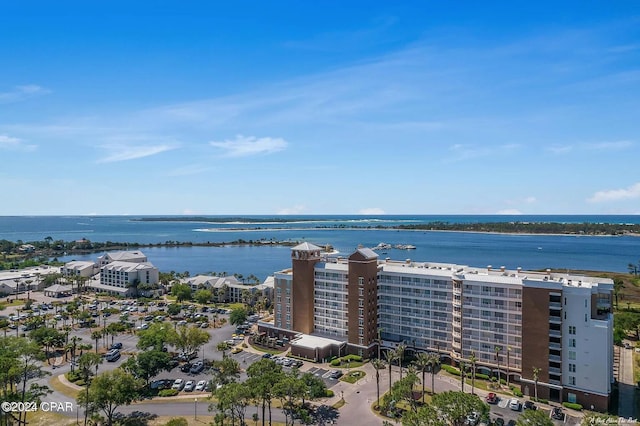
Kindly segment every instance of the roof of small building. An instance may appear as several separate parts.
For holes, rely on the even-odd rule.
[[[290,341],[291,345],[312,349],[320,348],[318,349],[329,347],[335,345],[340,345],[344,343],[344,342],[328,338],[318,336],[303,334]]]
[[[306,242],[304,242],[292,248],[292,250],[301,251],[317,251],[321,250],[321,248],[313,244]]]

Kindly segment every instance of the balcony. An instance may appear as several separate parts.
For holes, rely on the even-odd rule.
[[[549,308],[552,309],[557,310],[561,310],[562,308],[562,304],[558,302],[550,302],[549,304]]]
[[[549,336],[552,337],[558,337],[558,338],[562,337],[561,331],[555,330],[550,329],[549,332]]]
[[[562,358],[560,356],[554,355],[549,355],[549,361],[556,362],[562,362]]]
[[[549,323],[552,324],[562,324],[562,320],[561,317],[551,316],[549,318]]]
[[[550,349],[555,350],[561,350],[562,348],[561,344],[557,343],[550,343],[549,346]]]

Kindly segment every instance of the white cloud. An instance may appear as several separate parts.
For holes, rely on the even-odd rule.
[[[358,211],[358,214],[363,215],[382,215],[386,214],[384,210],[380,208],[374,207],[372,208],[365,208]]]
[[[284,208],[278,211],[277,215],[290,215],[303,214],[306,209],[307,208],[303,205],[297,205],[292,207],[286,208]]]
[[[268,154],[284,150],[288,144],[284,139],[267,137],[257,138],[252,136],[246,137],[242,135],[237,135],[235,140],[226,140],[221,142],[213,141],[209,142],[211,146],[222,149],[226,151],[226,156],[233,157],[242,157],[263,154]]]
[[[532,196],[529,196],[523,199],[524,203],[531,204],[536,202],[537,201],[536,197]]]
[[[22,140],[18,138],[9,136],[5,134],[0,134],[0,149],[12,150],[31,151],[35,150],[38,147],[35,145],[30,145],[24,144]]]
[[[502,215],[521,215],[523,214],[520,210],[516,209],[502,209],[504,210],[500,210],[495,214]]]
[[[640,198],[640,181],[626,188],[598,191],[591,196],[587,201],[594,203],[623,200],[630,199]]]
[[[589,149],[596,150],[604,150],[615,151],[627,149],[633,146],[635,144],[631,141],[627,140],[621,140],[623,141],[604,142],[588,144],[585,146]]]
[[[6,103],[15,102],[23,100],[37,96],[47,94],[51,92],[49,90],[37,85],[23,85],[21,86],[17,86],[12,90],[8,92],[0,92],[0,103]]]
[[[557,146],[547,147],[546,150],[551,152],[551,153],[560,155],[561,154],[566,154],[572,151],[574,147],[570,145],[566,145],[562,146]]]
[[[107,156],[99,160],[98,163],[104,163],[124,161],[142,158],[154,155],[177,148],[174,146],[162,144],[163,145],[145,146],[136,146],[114,145],[104,145],[101,147],[109,152]]]

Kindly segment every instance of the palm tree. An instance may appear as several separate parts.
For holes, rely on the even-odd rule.
[[[439,354],[431,353],[428,355],[432,381],[431,386],[431,391],[432,395],[435,394],[435,372],[436,368],[440,363],[440,358]]]
[[[386,366],[384,361],[380,359],[376,358],[371,361],[371,364],[374,368],[376,372],[376,381],[377,395],[377,399],[376,404],[374,408],[378,408],[379,403],[380,399],[380,375],[379,371],[385,368]]]
[[[102,338],[103,332],[102,334],[102,330],[96,330],[91,333],[91,337],[94,341],[95,339],[95,352],[98,353],[98,343],[100,338]]]
[[[502,349],[500,346],[495,346],[495,350],[497,366],[497,382],[499,387],[501,383],[500,382],[501,379],[500,374],[500,359],[499,354]]]
[[[534,393],[536,402],[538,401],[538,397],[537,388],[539,378],[539,374],[541,370],[540,368],[533,367],[533,371],[534,389]]]
[[[425,386],[425,375],[426,371],[429,366],[429,357],[425,352],[421,352],[416,355],[416,359],[414,360],[414,364],[422,374],[422,399],[424,402]]]
[[[396,349],[397,359],[400,371],[400,377],[399,375],[400,380],[402,379],[402,375],[403,369],[402,364],[404,359],[404,355],[407,347],[408,346],[404,344],[400,344]]]
[[[395,361],[397,356],[396,352],[391,350],[387,350],[385,353],[385,360],[387,363],[389,368],[388,373],[389,371],[389,390],[391,390],[392,386],[392,379],[391,375],[392,367],[393,362]]]
[[[475,384],[476,370],[477,358],[475,354],[475,351],[472,351],[471,354],[470,359],[469,359],[472,370],[472,394],[475,394]]]
[[[459,363],[460,370],[461,386],[461,390],[464,394],[464,385],[465,373],[467,366],[466,362],[463,360],[462,359]]]
[[[217,348],[218,351],[222,352],[223,358],[223,359],[226,358],[226,352],[229,348],[230,350],[230,345],[226,342],[223,341],[223,342],[218,343],[216,348]]]

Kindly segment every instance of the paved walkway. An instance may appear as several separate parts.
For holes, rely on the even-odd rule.
[[[633,368],[633,349],[618,348],[619,352],[618,385],[619,392],[618,403],[618,415],[627,418],[636,418],[635,395],[635,386]]]

